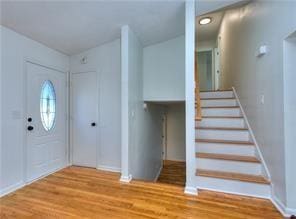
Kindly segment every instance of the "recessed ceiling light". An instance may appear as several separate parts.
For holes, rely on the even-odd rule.
[[[212,19],[213,18],[207,17],[205,17],[199,20],[199,22],[200,25],[205,25],[211,23]]]

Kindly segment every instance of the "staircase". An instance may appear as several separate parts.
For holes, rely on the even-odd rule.
[[[245,122],[240,108],[232,90],[227,91],[205,92],[200,92],[201,118],[196,118],[196,173],[198,188],[259,197],[270,197],[270,182],[264,175],[263,165],[260,160],[256,155],[257,151]]]

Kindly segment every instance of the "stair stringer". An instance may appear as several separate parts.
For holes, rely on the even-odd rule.
[[[264,159],[261,151],[259,147],[258,142],[257,142],[254,134],[251,127],[244,110],[240,102],[240,100],[235,88],[236,87],[232,87],[232,88],[235,98],[236,99],[240,109],[245,122],[245,124],[247,127],[248,128],[251,139],[255,146],[255,155],[261,162],[263,168],[262,169],[262,173],[266,178],[270,180],[271,178],[271,176],[266,164],[265,160]]]

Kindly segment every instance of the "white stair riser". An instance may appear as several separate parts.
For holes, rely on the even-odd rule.
[[[202,116],[241,116],[241,113],[239,108],[202,108]]]
[[[234,96],[233,91],[219,91],[215,92],[200,92],[200,98],[233,98]]]
[[[244,128],[245,126],[244,120],[243,119],[233,118],[202,118],[202,120],[200,121],[196,121],[196,126],[199,127],[217,127],[234,128]]]
[[[224,160],[216,159],[200,158],[196,158],[196,165],[197,169],[203,169],[219,171],[230,172],[240,173],[247,174],[260,175],[262,172],[262,167],[260,163],[247,162],[235,161]]]
[[[237,106],[237,101],[234,99],[221,99],[219,100],[216,99],[212,100],[201,100],[201,105],[202,107],[219,106]]]
[[[269,198],[271,194],[271,190],[270,185],[264,184],[255,183],[243,182],[234,180],[230,180],[214,178],[208,177],[196,176],[197,187],[201,189],[205,189],[224,192],[228,193],[245,195],[249,196],[260,197]]]
[[[201,129],[197,129],[195,133],[196,133],[196,138],[199,139],[216,139],[223,140],[242,141],[249,141],[250,137],[250,136],[248,131],[244,131],[220,130],[215,130]]]
[[[250,156],[255,156],[255,147],[251,145],[243,145],[229,144],[209,143],[197,142],[196,145],[196,152],[209,153],[226,154],[231,155]]]

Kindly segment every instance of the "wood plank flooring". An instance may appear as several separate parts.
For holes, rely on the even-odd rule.
[[[266,200],[206,191],[199,191],[199,196],[191,196],[183,194],[183,187],[160,183],[146,182],[134,180],[129,184],[119,183],[119,174],[78,167],[69,167],[35,182],[15,192],[0,199],[0,218],[36,218],[40,219],[51,218],[100,218],[104,219],[115,218],[133,219],[150,218],[169,218],[224,219],[244,218],[257,219],[273,219],[282,218],[270,201]]]
[[[186,162],[165,160],[163,166],[163,168],[157,182],[162,183],[166,183],[174,185],[185,186],[186,174],[186,164],[184,163]]]

